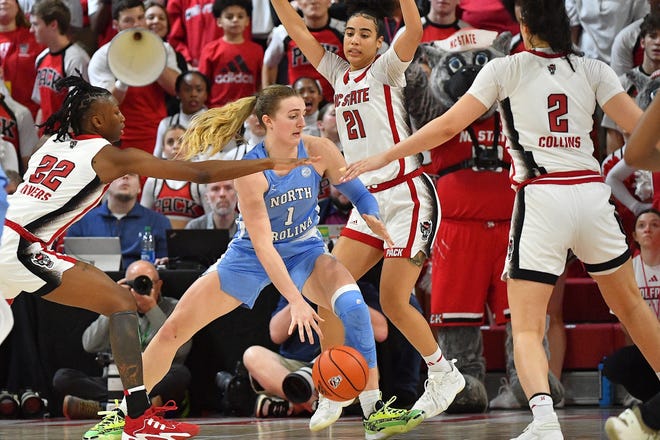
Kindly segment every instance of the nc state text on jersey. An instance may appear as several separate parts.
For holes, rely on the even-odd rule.
[[[344,106],[348,106],[363,103],[369,101],[369,87],[356,90],[354,90],[345,95],[340,93],[335,93],[335,106],[336,108]]]

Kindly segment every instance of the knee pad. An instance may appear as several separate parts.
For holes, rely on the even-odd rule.
[[[373,330],[371,324],[369,311],[357,284],[349,284],[342,287],[334,293],[331,300],[333,311],[341,320],[345,328],[345,335],[346,345],[353,347],[361,353],[365,358],[369,367],[372,368],[376,367],[376,351]]]

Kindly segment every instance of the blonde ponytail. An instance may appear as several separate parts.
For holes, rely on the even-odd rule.
[[[200,154],[211,156],[221,151],[233,138],[237,136],[245,121],[253,111],[257,98],[253,96],[242,98],[218,108],[212,108],[201,114],[194,117],[182,138],[182,145],[179,154],[186,159],[190,159]]]

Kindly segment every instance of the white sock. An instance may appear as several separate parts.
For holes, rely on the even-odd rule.
[[[554,413],[553,402],[552,397],[548,394],[540,393],[533,396],[529,401],[529,405],[532,411],[534,419],[544,418]]]
[[[120,403],[119,406],[119,408],[125,416],[126,415],[128,414],[126,399],[125,396]]]
[[[439,346],[438,346],[437,350],[432,354],[428,356],[424,356],[423,358],[429,370],[433,372],[447,372],[452,371],[453,367],[451,363],[447,361],[443,355],[441,350]]]
[[[369,390],[364,391],[359,394],[359,399],[363,414],[366,419],[375,411],[375,405],[381,398],[381,393],[379,389]]]

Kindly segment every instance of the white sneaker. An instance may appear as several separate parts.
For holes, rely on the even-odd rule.
[[[428,377],[425,383],[425,391],[413,406],[412,410],[424,411],[424,419],[429,418],[439,414],[447,409],[458,393],[462,391],[466,383],[463,376],[455,366],[456,360],[451,361],[452,367],[452,371],[448,372],[429,372]]]
[[[534,419],[524,430],[521,435],[512,440],[563,440],[564,438],[561,431],[561,427],[558,421],[557,415],[553,413],[552,415],[542,419]]]
[[[653,430],[647,426],[642,419],[638,407],[631,409],[627,409],[621,413],[618,417],[612,417],[608,418],[605,424],[605,429],[608,439],[613,440],[660,440],[660,431]]]
[[[511,386],[506,378],[501,378],[501,384],[497,396],[492,399],[489,403],[489,409],[519,409],[523,407],[518,401],[511,387]]]
[[[316,410],[310,419],[309,427],[311,431],[319,431],[331,425],[341,416],[343,408],[350,405],[353,401],[352,400],[343,402],[334,401],[326,398],[319,394],[319,397]]]

